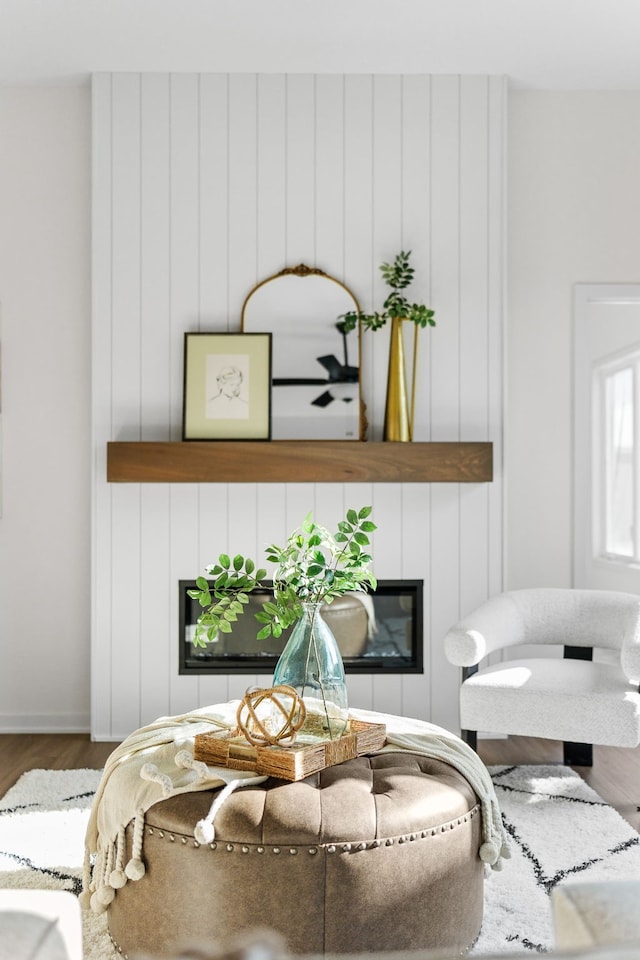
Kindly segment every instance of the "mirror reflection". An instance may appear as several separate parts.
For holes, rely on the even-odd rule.
[[[346,312],[360,309],[352,292],[340,281],[318,269],[302,265],[285,269],[255,286],[245,300],[242,311],[242,330],[247,333],[272,332],[272,439],[312,439],[355,440],[364,439],[364,424],[360,388],[360,333],[357,329],[346,334],[338,317]]]

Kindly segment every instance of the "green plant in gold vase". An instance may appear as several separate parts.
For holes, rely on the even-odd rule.
[[[369,313],[351,311],[339,317],[345,334],[356,328],[359,322],[366,329],[377,331],[391,321],[388,375],[384,431],[384,440],[407,441],[412,439],[414,417],[417,349],[417,329],[436,326],[434,318],[435,312],[423,304],[411,303],[403,292],[411,284],[415,272],[409,262],[411,251],[401,251],[391,263],[384,263],[379,267],[385,282],[391,288],[391,292],[384,301],[382,310]],[[411,404],[408,403],[402,325],[405,320],[415,325]]]
[[[372,509],[367,505],[359,510],[349,509],[333,534],[314,521],[310,513],[282,546],[272,545],[265,550],[266,560],[276,566],[271,580],[273,599],[264,603],[255,616],[257,623],[257,639],[280,636],[284,630],[294,625],[291,635],[277,663],[273,677],[274,686],[284,684],[293,687],[304,701],[307,713],[306,731],[322,738],[334,738],[342,735],[347,723],[348,706],[343,662],[336,641],[321,615],[321,607],[348,593],[375,590],[377,583],[371,569],[370,536],[377,526],[370,518]],[[267,571],[245,555],[221,553],[216,562],[206,568],[207,577],[199,577],[189,595],[204,608],[198,619],[192,643],[200,648],[215,641],[221,633],[232,634],[234,624],[246,611],[250,593],[257,588],[264,589]]]

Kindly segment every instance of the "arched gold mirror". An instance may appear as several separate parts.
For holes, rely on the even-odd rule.
[[[355,296],[342,282],[319,269],[301,265],[283,270],[257,284],[246,297],[242,310],[242,331],[249,333],[272,333],[272,439],[364,440],[365,426],[360,389],[360,330],[345,334],[338,319],[344,313],[360,309]]]

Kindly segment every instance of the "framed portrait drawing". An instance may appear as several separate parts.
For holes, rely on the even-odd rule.
[[[272,333],[187,333],[184,342],[184,373],[183,440],[271,440],[271,373]]]

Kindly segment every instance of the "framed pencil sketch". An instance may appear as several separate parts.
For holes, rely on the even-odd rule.
[[[184,342],[184,373],[183,440],[271,440],[271,373],[272,333],[187,333]]]

